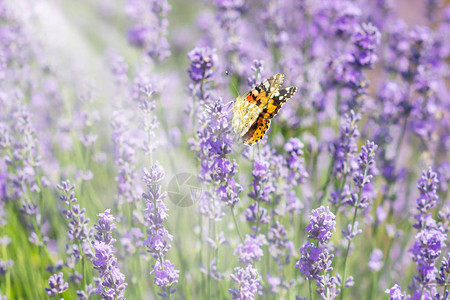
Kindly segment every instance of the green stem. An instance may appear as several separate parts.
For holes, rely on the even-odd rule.
[[[342,181],[339,189],[338,202],[334,209],[334,214],[336,215],[341,203],[341,198],[343,189],[345,185],[347,179],[348,173],[346,173]]]
[[[166,136],[167,140],[170,141],[170,137],[169,128],[165,115],[163,106],[161,101],[161,97],[159,96],[157,97],[159,113],[160,117],[157,119],[161,120],[161,123]],[[176,172],[175,161],[173,157],[173,151],[170,151],[169,155],[171,158],[169,160],[172,171],[175,175]],[[149,139],[149,143],[151,141],[150,137]],[[151,118],[151,113],[149,117]]]
[[[232,207],[230,207],[233,219],[237,232],[242,243],[244,243],[244,240],[240,231],[236,218],[234,211],[234,208]]]
[[[318,193],[317,187],[318,183],[317,176],[317,165],[319,152],[318,148],[314,151],[312,159],[312,172],[311,177],[313,185],[313,199],[315,200],[317,197],[317,191]],[[318,110],[314,109],[314,118],[313,129],[313,133],[316,138],[317,142],[320,138],[319,136],[317,111]]]
[[[351,239],[349,237],[346,252],[344,258],[343,274],[341,286],[341,294],[340,299],[343,300],[344,298],[344,286],[345,282],[346,270],[347,261],[351,243]],[[354,230],[354,226],[356,219],[358,208],[360,202],[362,190],[362,187],[359,187],[357,202],[355,205],[355,209],[353,217],[351,229],[352,231]],[[366,177],[368,169],[368,167],[366,167],[364,171],[364,178]]]
[[[420,297],[420,300],[422,299],[423,293],[425,289],[425,284],[423,284]]]
[[[207,299],[210,299],[211,294],[210,293],[210,267],[211,253],[211,249],[208,245],[208,259],[206,263],[207,263],[207,275],[206,273],[207,279]],[[211,219],[210,222],[211,224]]]
[[[12,271],[8,270],[5,275],[6,277],[6,282],[5,295],[11,295],[11,272]],[[4,243],[1,248],[2,253],[2,257],[4,261],[8,261],[7,247]]]
[[[321,189],[322,193],[321,197],[319,199],[319,207],[322,203],[322,202],[326,195],[326,191],[328,187],[328,185],[331,181],[331,177],[334,163],[335,163],[335,158],[333,155],[333,157],[328,168],[327,177],[325,182]]]
[[[408,118],[408,114],[403,120],[402,127],[401,131],[400,136],[397,142],[396,147],[395,155],[394,160],[394,164],[396,164],[400,151],[401,146],[406,132]]]
[[[446,279],[444,284],[444,288],[443,293],[442,295],[446,295],[447,288],[448,284],[448,274],[447,272]]]

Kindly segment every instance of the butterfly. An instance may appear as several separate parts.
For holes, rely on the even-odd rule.
[[[232,126],[234,131],[245,145],[254,145],[260,141],[270,127],[271,120],[278,112],[284,103],[294,95],[298,87],[290,87],[279,90],[285,78],[284,74],[277,74],[265,80],[250,91],[243,97],[239,96],[234,103],[233,108],[233,113]]]

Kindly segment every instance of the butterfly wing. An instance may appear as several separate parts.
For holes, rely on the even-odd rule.
[[[242,141],[247,145],[253,145],[257,143],[262,139],[269,128],[270,126],[271,121],[270,119],[266,119],[260,116],[259,116],[256,121],[252,124],[250,128],[242,137]]]
[[[285,102],[289,99],[296,93],[297,89],[297,87],[290,87],[279,90],[277,90],[273,95],[268,102],[266,107],[262,110],[261,115],[263,118],[268,119],[272,119],[279,111]]]
[[[248,145],[253,145],[259,142],[263,138],[265,134],[268,130],[270,126],[271,120],[279,111],[284,103],[294,95],[297,90],[296,86],[283,89],[275,91],[272,96],[269,100],[266,106],[261,112],[255,121],[250,127],[248,131],[244,134],[242,138],[244,143]]]
[[[249,92],[243,97],[238,97],[233,107],[233,116],[232,125],[235,132],[243,141],[246,145],[253,145],[259,142],[264,136],[270,126],[271,120],[278,112],[286,101],[294,95],[297,90],[296,86],[279,90],[284,80],[284,74],[276,74],[262,82]]]
[[[256,122],[258,117],[267,105],[272,95],[278,91],[284,80],[284,74],[277,74],[265,80],[247,93],[244,97],[238,97],[233,106],[233,115],[232,126],[235,133],[240,137],[241,137],[249,131],[251,126]]]
[[[246,133],[249,129],[251,125],[255,122],[262,110],[263,109],[248,101],[243,97],[238,97],[233,107],[233,113],[232,126],[235,133],[240,137]]]

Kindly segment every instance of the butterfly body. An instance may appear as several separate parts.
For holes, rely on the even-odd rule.
[[[297,87],[290,87],[279,90],[284,80],[284,74],[277,74],[265,80],[247,93],[245,96],[237,98],[233,106],[233,113],[232,126],[234,131],[243,142],[244,144],[253,145],[259,142],[263,137],[270,126],[271,120],[278,112],[283,104],[297,92]]]

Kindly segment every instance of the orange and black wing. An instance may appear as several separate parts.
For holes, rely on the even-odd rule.
[[[279,111],[285,102],[289,99],[296,93],[297,89],[297,87],[290,87],[283,89],[279,90],[274,93],[272,98],[268,101],[267,105],[262,111],[260,115],[261,116],[266,119],[272,119]]]
[[[261,114],[250,128],[242,137],[242,141],[247,145],[253,145],[259,142],[264,136],[267,130],[269,129],[271,121],[270,119],[266,119],[262,117],[261,118]]]
[[[267,105],[268,101],[276,91],[278,91],[284,80],[284,74],[276,74],[262,82],[246,94],[244,98],[249,102],[259,107],[264,107]]]
[[[248,145],[253,145],[259,142],[264,136],[270,126],[271,120],[279,111],[284,103],[289,99],[296,93],[297,89],[296,87],[290,87],[285,89],[274,91],[272,98],[270,98],[266,106],[261,112],[256,120],[249,129],[242,137],[244,143]]]

